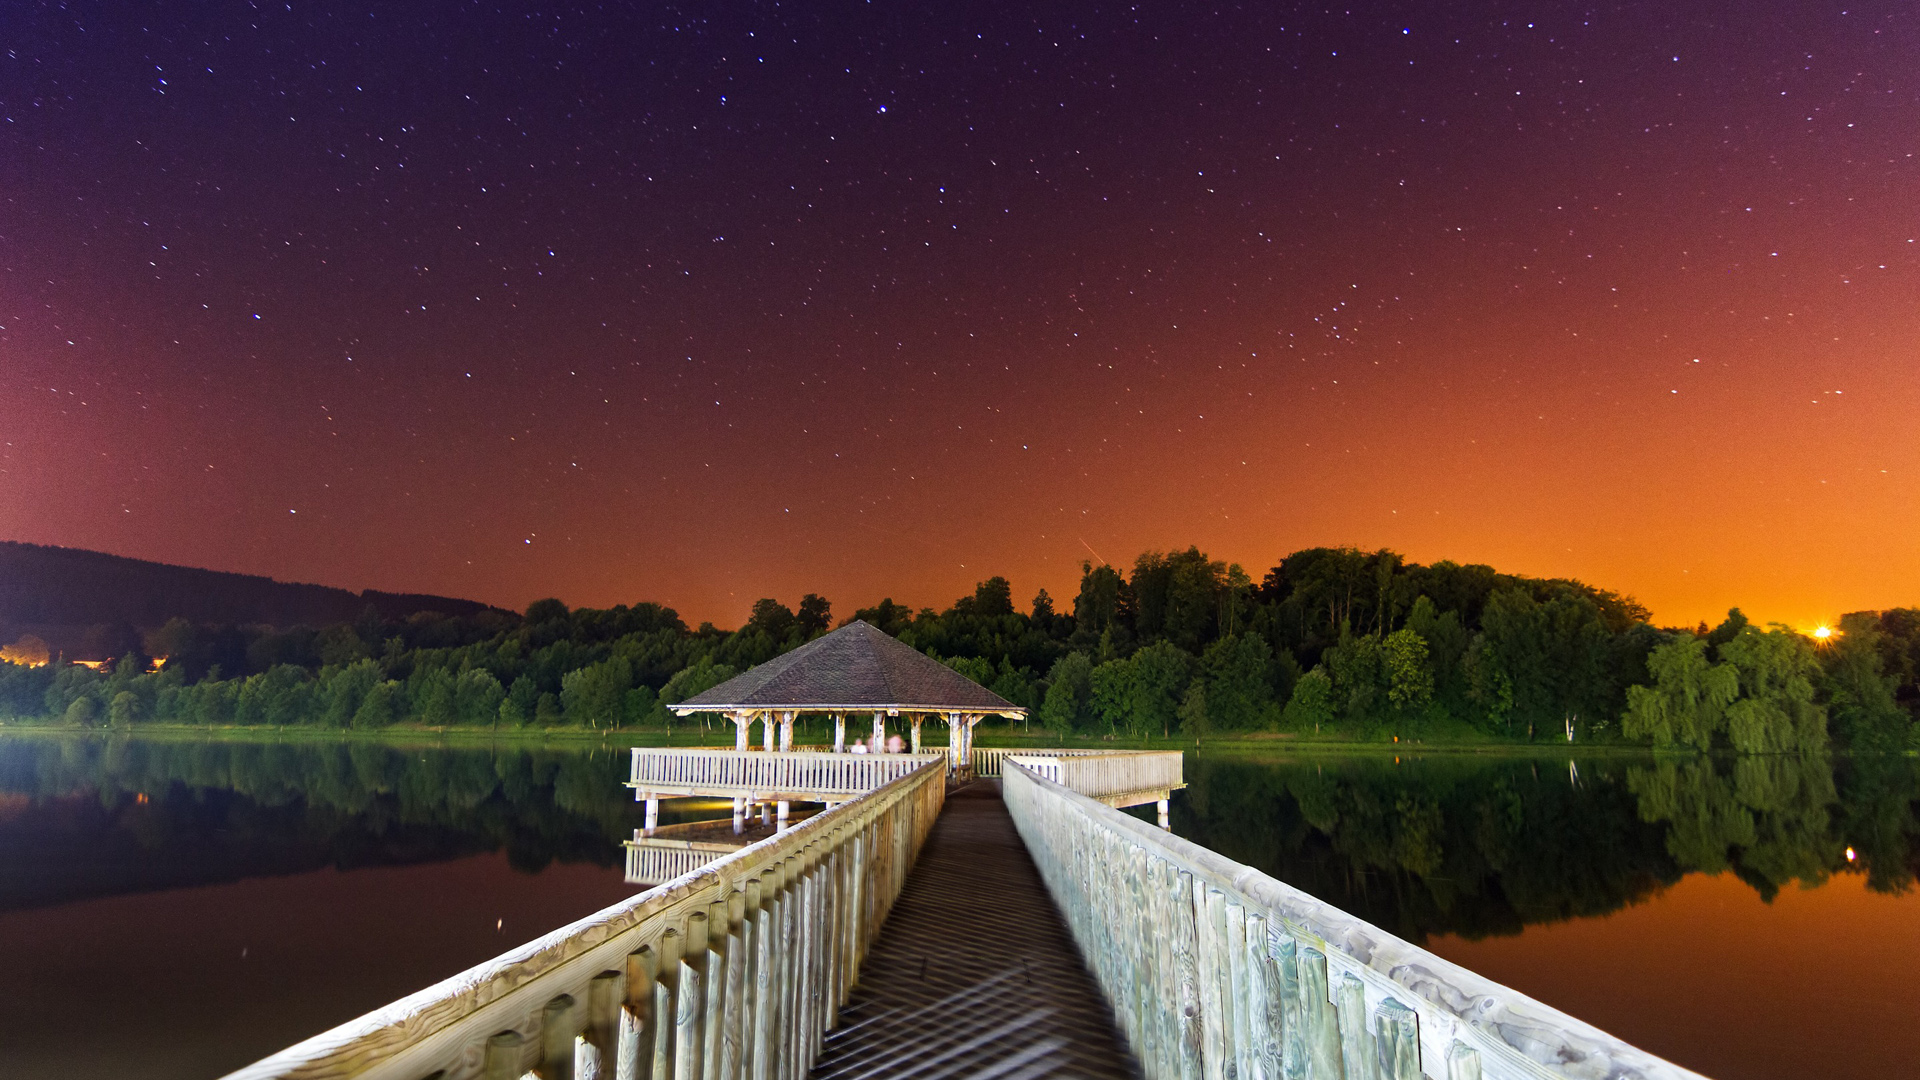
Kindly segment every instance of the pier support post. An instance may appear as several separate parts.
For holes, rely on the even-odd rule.
[[[1158,825],[1164,830],[1170,830],[1169,799],[1162,799],[1157,801]]]
[[[834,735],[833,752],[838,753],[844,752],[845,746],[845,715],[837,712],[834,716]]]
[[[733,829],[736,835],[744,832],[744,822],[747,806],[747,799],[743,797],[736,797],[733,801]]]
[[[788,828],[790,812],[790,801],[780,799],[777,803],[776,818],[776,831],[784,831]]]
[[[659,798],[655,797],[649,797],[645,799],[644,824],[644,833],[650,837],[656,831],[658,823]]]
[[[768,805],[764,802],[759,803],[759,821],[761,825],[767,824],[769,819],[768,814]]]

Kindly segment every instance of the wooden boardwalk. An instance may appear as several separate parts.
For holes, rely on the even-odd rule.
[[[949,792],[945,807],[860,972],[858,983],[811,1074],[814,1080],[882,1080],[888,1078],[1031,1080],[1042,1077],[1135,1078],[1141,1074],[1013,824],[994,781],[977,781]]]

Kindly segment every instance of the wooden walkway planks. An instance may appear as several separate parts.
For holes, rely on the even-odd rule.
[[[1140,1074],[1001,800],[997,782],[979,781],[950,792],[943,811],[860,972],[858,984],[811,1075],[816,1080],[876,1080],[911,1077],[1028,1080],[1041,1077],[1136,1078]]]

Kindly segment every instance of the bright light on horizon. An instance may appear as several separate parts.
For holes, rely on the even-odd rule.
[[[1813,632],[1812,636],[1821,641],[1826,641],[1830,639],[1833,633],[1832,628],[1824,624],[1817,627]]]

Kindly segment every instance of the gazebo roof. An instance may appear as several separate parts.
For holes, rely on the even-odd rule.
[[[785,710],[994,713],[1018,717],[1026,711],[964,676],[863,621],[857,620],[669,708],[677,712]]]

